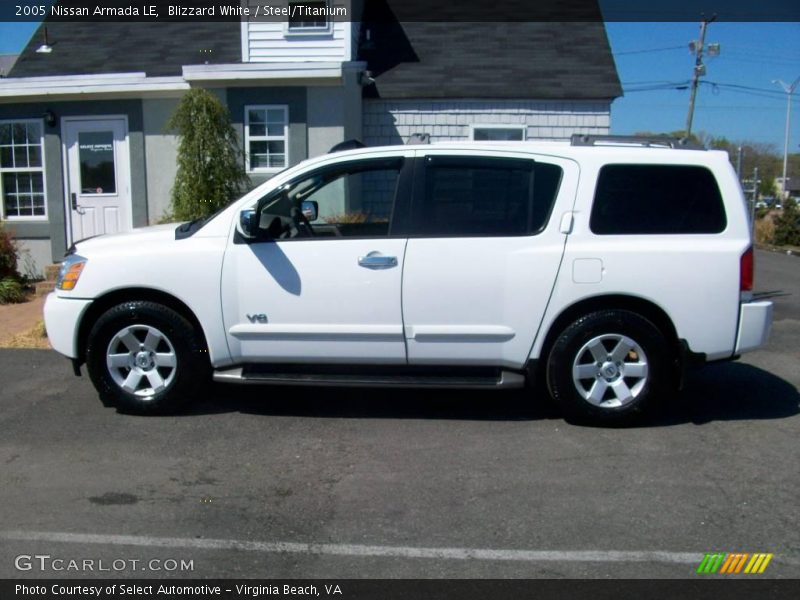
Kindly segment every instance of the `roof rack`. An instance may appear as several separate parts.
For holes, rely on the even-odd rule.
[[[633,146],[695,150],[707,150],[704,146],[700,145],[685,138],[677,138],[666,136],[648,136],[600,135],[573,134],[570,141],[572,146],[595,146],[610,145]]]
[[[347,150],[350,150],[367,147],[364,143],[359,140],[354,138],[338,143],[332,147],[330,149],[328,153],[334,153]]]
[[[412,133],[408,139],[406,145],[430,144],[430,133]]]

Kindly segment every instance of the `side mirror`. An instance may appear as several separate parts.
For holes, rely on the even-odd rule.
[[[258,234],[258,229],[259,223],[258,218],[258,214],[255,208],[247,208],[240,211],[238,220],[236,224],[237,231],[246,239],[255,239]]]
[[[301,212],[310,223],[317,220],[319,212],[318,203],[317,201],[303,201],[301,204]]]

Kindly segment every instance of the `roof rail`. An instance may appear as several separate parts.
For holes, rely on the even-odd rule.
[[[355,149],[367,147],[364,143],[359,140],[354,138],[338,143],[332,147],[330,149],[328,153],[334,153],[342,151]]]
[[[430,133],[412,133],[405,145],[430,144]]]
[[[634,146],[664,148],[696,150],[707,150],[704,146],[700,145],[685,138],[677,138],[666,136],[647,136],[605,135],[572,134],[571,139],[571,146],[588,146],[611,145]]]

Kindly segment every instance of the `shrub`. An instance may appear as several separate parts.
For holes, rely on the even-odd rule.
[[[785,203],[781,214],[776,217],[774,223],[775,227],[774,242],[777,245],[800,246],[800,210],[795,202],[789,201]]]
[[[177,174],[172,191],[170,215],[178,220],[189,220],[209,216],[232,201],[249,183],[243,164],[243,154],[227,108],[212,94],[204,89],[191,89],[182,99],[168,124],[168,128],[176,132],[178,136]]]
[[[760,244],[774,244],[775,227],[772,216],[768,214],[756,220],[754,233],[755,241]]]
[[[13,277],[5,277],[0,282],[0,304],[16,303],[25,302],[26,296],[24,289],[18,280]]]
[[[18,247],[16,241],[12,238],[10,234],[4,227],[2,222],[0,222],[0,280],[9,277],[19,278],[17,262],[17,255]]]

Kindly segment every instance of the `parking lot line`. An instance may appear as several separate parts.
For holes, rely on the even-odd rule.
[[[527,562],[636,562],[698,564],[705,554],[701,552],[588,550],[527,550],[472,548],[393,546],[349,544],[280,542],[271,542],[224,539],[180,538],[56,532],[13,531],[0,531],[0,539],[8,541],[33,541],[66,543],[210,550],[237,550],[254,552],[363,557],[383,557],[458,560],[510,561]]]

